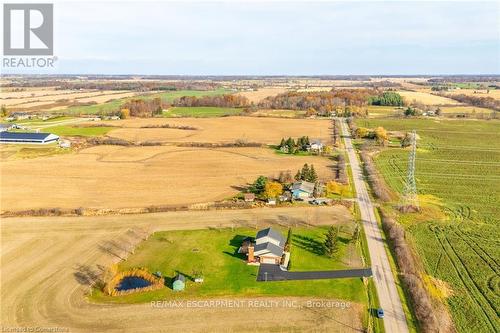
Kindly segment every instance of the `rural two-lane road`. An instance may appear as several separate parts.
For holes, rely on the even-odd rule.
[[[345,119],[337,118],[340,122],[346,150],[349,160],[357,196],[362,221],[367,239],[368,247],[370,254],[373,277],[381,306],[385,311],[384,324],[386,332],[392,332],[403,333],[408,332],[408,328],[400,297],[397,291],[396,283],[390,266],[381,232],[378,226],[371,200],[368,193],[364,177],[354,149]]]

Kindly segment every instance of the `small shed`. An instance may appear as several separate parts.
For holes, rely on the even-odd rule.
[[[255,194],[253,193],[245,193],[244,196],[244,201],[247,202],[253,202],[255,199]]]
[[[181,274],[179,274],[174,278],[173,283],[173,290],[176,291],[180,291],[184,290],[185,286],[185,276]]]

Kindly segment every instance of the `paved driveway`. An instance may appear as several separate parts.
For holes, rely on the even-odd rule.
[[[347,278],[368,277],[372,276],[372,272],[371,268],[340,270],[318,271],[302,271],[295,272],[283,271],[278,265],[270,264],[260,264],[257,281],[273,281],[296,280],[305,280],[328,279]]]

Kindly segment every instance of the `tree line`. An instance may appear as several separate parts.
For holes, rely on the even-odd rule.
[[[152,99],[133,99],[129,100],[123,104],[121,108],[122,110],[121,112],[124,119],[128,116],[141,117],[153,117],[161,114],[163,110],[166,106],[159,97]]]
[[[280,143],[277,147],[277,150],[278,149],[289,154],[295,154],[296,152],[303,151],[308,151],[308,150],[310,146],[310,141],[308,136],[303,136],[299,138],[298,137],[297,141],[290,137],[287,139],[282,138]]]
[[[184,96],[177,99],[173,102],[173,106],[190,107],[231,107],[236,108],[249,107],[250,105],[249,99],[241,95],[233,94],[223,94],[225,95],[207,96],[196,97],[194,96]]]
[[[478,107],[493,109],[493,110],[500,111],[500,100],[497,100],[492,97],[480,97],[462,94],[451,94],[437,93],[437,95],[449,98],[457,101],[463,103]]]
[[[287,92],[274,96],[267,97],[258,104],[259,108],[278,109],[305,110],[307,116],[319,115],[320,116],[328,116],[335,114],[345,116],[366,116],[368,112],[366,108],[369,105],[403,106],[404,102],[403,98],[396,92],[381,92],[375,89],[333,89],[330,91],[306,92]]]
[[[389,106],[402,106],[405,104],[403,99],[401,95],[395,92],[383,92],[381,95],[375,96],[369,98],[370,105]]]

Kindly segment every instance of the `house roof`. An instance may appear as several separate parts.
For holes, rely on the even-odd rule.
[[[311,144],[322,145],[322,142],[319,140],[313,140],[311,143]]]
[[[42,141],[50,139],[57,139],[60,138],[56,135],[49,133],[41,133],[19,132],[0,132],[0,139],[5,140],[31,140]]]
[[[0,123],[0,128],[11,128],[12,126],[12,124],[8,123]]]
[[[265,237],[269,237],[278,241],[281,246],[284,246],[285,240],[280,232],[270,227],[259,231],[256,236],[256,240],[257,239]]]
[[[277,256],[282,256],[283,254],[283,248],[280,247],[271,242],[267,242],[265,243],[259,244],[255,246],[254,251],[255,255],[259,255],[267,253],[269,253],[273,254]]]
[[[309,193],[313,193],[314,191],[314,183],[309,182],[305,181],[301,181],[293,183],[292,188],[293,191],[298,190],[303,191]]]

